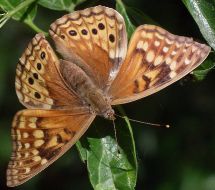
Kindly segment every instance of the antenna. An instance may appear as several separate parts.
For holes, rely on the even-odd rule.
[[[119,117],[124,119],[127,118],[129,119],[127,120],[129,120],[133,122],[144,124],[153,126],[158,127],[170,128],[170,125],[160,124],[153,123],[141,121],[129,118],[127,116],[125,116],[127,117],[123,116],[117,114],[113,114]]]

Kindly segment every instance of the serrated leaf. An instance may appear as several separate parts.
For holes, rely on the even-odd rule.
[[[70,12],[74,11],[74,8],[78,5],[87,0],[38,0],[38,2],[40,5],[53,10],[57,10],[62,11],[64,10]]]
[[[116,0],[116,9],[124,18],[126,26],[128,38],[130,39],[130,38],[134,32],[136,28],[132,23],[126,11],[126,8],[122,1],[123,0]]]
[[[214,54],[210,54],[207,59],[203,62],[204,63],[200,65],[197,69],[192,72],[193,76],[198,80],[203,80],[211,69],[213,69],[215,65],[215,54],[213,53]]]
[[[35,18],[37,10],[37,6],[33,3],[35,0],[29,0],[25,1],[21,0],[0,0],[0,7],[7,13],[11,14],[13,19],[20,21],[28,22],[30,19],[31,21]]]
[[[209,0],[183,0],[184,3],[191,14],[198,25],[201,32],[204,37],[213,49],[215,50],[215,8],[215,1]]]
[[[87,161],[87,165],[90,179],[92,185],[95,190],[134,190],[135,188],[137,176],[137,162],[134,142],[132,130],[128,120],[122,124],[118,124],[116,128],[117,135],[119,147],[115,140],[112,126],[108,126],[109,131],[107,132],[106,128],[102,127],[98,125],[92,129],[94,133],[92,131],[90,136],[88,133],[88,138],[82,138],[79,145],[77,146],[82,159]],[[119,148],[120,146],[120,152],[118,152]],[[95,136],[95,130],[97,134]]]

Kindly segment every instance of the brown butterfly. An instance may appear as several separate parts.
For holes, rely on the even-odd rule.
[[[68,14],[57,20],[50,27],[50,34],[55,43],[57,50],[64,59],[59,59],[48,42],[42,34],[37,34],[28,45],[17,65],[15,86],[17,94],[20,101],[27,109],[18,112],[14,118],[12,126],[13,151],[7,172],[7,186],[16,186],[25,182],[47,167],[63,154],[83,135],[97,115],[102,116],[107,119],[114,120],[114,111],[111,106],[131,102],[147,96],[160,90],[180,79],[201,64],[211,51],[209,46],[195,42],[190,38],[174,35],[159,27],[151,25],[143,25],[138,27],[132,37],[127,52],[127,36],[123,17],[113,9],[101,6],[97,6]]]

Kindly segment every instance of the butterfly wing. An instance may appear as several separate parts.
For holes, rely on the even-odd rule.
[[[73,106],[79,107],[83,106],[78,96],[72,90],[67,87],[60,74],[59,69],[59,60],[55,54],[53,50],[42,34],[37,34],[32,40],[24,52],[17,66],[16,73],[16,78],[15,82],[16,92],[20,101],[25,107],[29,108],[50,109],[56,108],[60,109]]]
[[[50,28],[50,34],[54,41],[59,52],[65,59],[73,62],[80,66],[91,78],[95,80],[94,82],[102,89],[109,85],[115,77],[124,58],[126,54],[127,48],[127,38],[125,28],[124,20],[120,14],[113,9],[101,6],[95,6],[97,7],[88,8],[84,10],[80,11],[76,11],[64,16],[53,23]]]
[[[210,51],[210,47],[196,42],[190,38],[174,35],[159,27],[150,25],[144,25],[137,28],[130,42],[126,58],[116,78],[113,82],[111,87],[109,93],[113,100],[112,105],[121,104],[137,100],[156,92],[162,89],[185,76],[202,63],[208,55]]]
[[[13,152],[8,166],[7,175],[7,185],[11,187],[19,185],[25,182],[47,167],[57,159],[69,149],[83,134],[87,129],[95,117],[96,116],[88,113],[88,112],[73,110],[74,111],[46,110],[25,110],[18,112],[14,118],[12,130],[13,146]]]

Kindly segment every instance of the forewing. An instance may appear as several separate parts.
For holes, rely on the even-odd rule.
[[[46,40],[43,34],[37,34],[31,41],[21,57],[17,66],[16,73],[16,78],[15,82],[16,92],[21,103],[28,108],[35,108],[46,109],[57,108],[59,109],[68,107],[72,105],[77,107],[82,106],[82,102],[78,97],[72,90],[67,87],[61,76],[59,72],[59,60],[55,54],[53,50],[49,44]]]
[[[113,100],[112,104],[121,104],[137,100],[154,93],[162,89],[180,79],[184,76],[189,73],[202,63],[208,55],[211,49],[206,45],[195,42],[190,38],[174,35],[163,29],[157,26],[149,25],[144,25],[137,28],[130,42],[126,58],[116,78],[113,82],[111,87],[109,93]]]
[[[69,149],[83,134],[87,129],[95,117],[96,116],[88,113],[88,112],[77,110],[70,111],[50,110],[49,111],[43,110],[24,110],[17,113],[13,121],[12,131],[13,147],[13,152],[8,166],[7,175],[7,185],[11,187],[19,185],[25,182],[47,167],[57,159]]]
[[[57,49],[66,60],[70,60],[78,65],[94,80],[98,86],[103,89],[110,84],[115,77],[124,58],[126,54],[127,48],[127,38],[125,28],[124,20],[120,14],[113,9],[101,6],[96,6],[80,11],[76,11],[72,13],[68,14],[57,20],[52,24],[50,30],[50,34],[54,41],[56,45]]]

